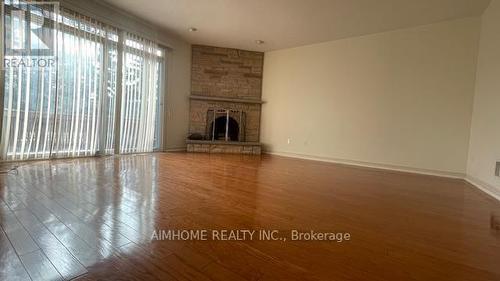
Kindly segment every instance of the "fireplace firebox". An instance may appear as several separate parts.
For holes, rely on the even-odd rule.
[[[210,109],[207,111],[206,134],[206,139],[214,141],[245,141],[245,119],[246,115],[244,111],[239,110],[227,109]]]

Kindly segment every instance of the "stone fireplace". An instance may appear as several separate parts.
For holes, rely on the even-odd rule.
[[[207,152],[257,154],[261,154],[260,133],[261,96],[263,57],[264,53],[234,49],[195,45],[192,48],[192,61],[189,134],[187,140],[187,151],[192,152]]]

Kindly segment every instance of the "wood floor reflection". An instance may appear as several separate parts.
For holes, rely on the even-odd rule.
[[[18,170],[0,176],[0,280],[195,280],[448,280],[500,280],[500,231],[492,229],[490,215],[500,210],[500,204],[461,180],[384,171],[272,156],[215,155],[178,153],[153,154],[31,162],[22,163]],[[279,229],[286,237],[291,229],[351,233],[351,240],[340,243],[320,241],[151,241],[152,232],[159,229]]]

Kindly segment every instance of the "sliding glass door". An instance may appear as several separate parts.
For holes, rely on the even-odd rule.
[[[162,67],[162,53],[153,43],[132,34],[125,34],[124,55],[124,64],[123,95],[121,107],[121,130],[120,153],[146,152],[159,146],[158,132],[160,128],[158,106],[160,103],[160,90]]]
[[[95,155],[99,147],[100,122],[102,103],[105,96],[103,84],[108,70],[103,67],[104,62],[106,33],[113,32],[101,24],[78,14],[64,11],[58,39],[59,52],[57,57],[59,61],[58,78],[58,91],[56,103],[56,118],[53,139],[52,152],[53,156],[66,157]]]
[[[5,65],[4,104],[1,149],[2,159],[13,160],[36,159],[55,157],[67,157],[88,156],[100,154],[148,152],[160,148],[161,140],[163,83],[164,67],[164,50],[153,42],[132,34],[101,23],[89,17],[64,9],[58,14],[44,13],[35,5],[25,5],[20,8],[13,4],[5,15],[6,41],[16,44],[29,34],[33,39],[36,35],[32,29],[34,19],[52,22],[48,26],[56,31],[56,52],[57,63],[50,65]],[[6,60],[22,59],[22,56],[6,55]],[[43,44],[43,40],[28,40],[32,44]],[[29,58],[37,55],[32,51]],[[119,144],[119,149],[115,149],[115,144]],[[22,14],[16,11],[23,8]]]
[[[3,121],[2,138],[0,147],[2,159],[20,159],[45,158],[50,156],[50,152],[53,141],[53,134],[55,111],[55,103],[57,92],[57,64],[44,56],[44,52],[52,46],[46,41],[41,40],[40,34],[53,32],[57,28],[49,11],[44,10],[42,6],[16,5],[10,5],[4,4],[4,22],[5,58],[3,64],[5,72],[4,80]],[[46,20],[52,24],[37,27],[38,22]]]

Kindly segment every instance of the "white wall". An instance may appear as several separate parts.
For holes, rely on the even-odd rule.
[[[495,162],[500,160],[500,0],[493,0],[488,8],[485,12],[482,18],[482,23],[480,45],[478,61],[476,84],[469,154],[467,173],[469,179],[485,188],[491,194],[497,196],[500,200],[500,178],[494,176]]]
[[[322,157],[337,160],[341,159],[427,170],[464,174],[466,170],[480,22],[476,17],[413,28],[265,53],[263,88],[263,99],[267,103],[263,106],[261,140],[269,151]],[[287,143],[289,137],[292,143]]]
[[[191,73],[191,44],[183,43],[174,48],[167,57],[168,63],[168,72],[167,91],[165,103],[165,115],[164,148],[167,150],[185,149],[187,134],[189,127],[189,99],[191,83],[190,81]]]

